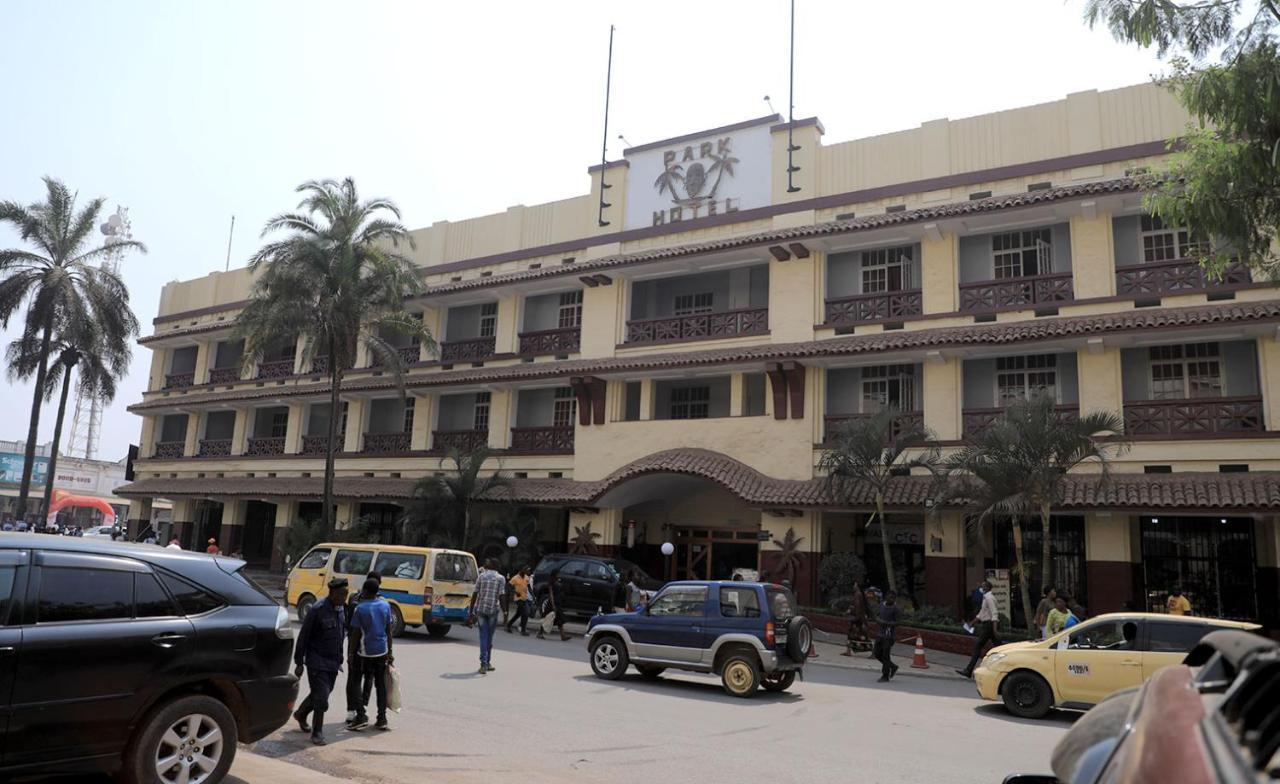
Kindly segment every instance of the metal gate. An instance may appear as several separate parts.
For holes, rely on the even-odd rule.
[[[1257,619],[1253,520],[1245,518],[1162,517],[1142,517],[1141,532],[1145,601],[1149,611],[1164,611],[1169,591],[1178,586],[1190,602],[1196,615],[1248,620]]]
[[[1088,610],[1088,599],[1085,575],[1085,522],[1081,517],[1052,515],[1050,519],[1051,551],[1049,582],[1060,593],[1067,592],[1076,603]],[[1036,607],[1042,595],[1042,530],[1039,518],[1024,518],[1022,522],[1024,559],[1029,569],[1028,580],[1032,609]],[[1014,569],[1015,565],[1012,525],[1005,519],[996,522],[996,568]],[[1010,600],[1014,626],[1024,625],[1018,579],[1014,575],[1011,580]]]

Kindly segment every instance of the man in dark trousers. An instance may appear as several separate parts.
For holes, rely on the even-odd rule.
[[[362,662],[355,649],[355,642],[351,635],[357,606],[365,599],[362,591],[356,591],[351,593],[346,606],[346,614],[348,637],[346,696],[347,711],[346,722],[350,726],[360,714],[366,714],[373,686],[372,678],[362,670]],[[382,577],[378,571],[371,571],[366,578],[375,580],[380,584]]]
[[[351,644],[359,661],[353,667],[358,666],[367,681],[371,682],[376,692],[377,706],[377,730],[389,730],[387,719],[387,668],[393,662],[392,647],[393,620],[390,604],[379,596],[380,581],[370,576],[363,584],[360,601],[351,624]],[[362,703],[357,710],[357,716],[348,726],[355,731],[368,725],[366,706]]]
[[[324,714],[329,706],[329,697],[342,666],[347,625],[345,606],[348,594],[348,581],[344,578],[332,578],[328,584],[329,592],[325,599],[315,604],[304,620],[295,647],[295,675],[301,678],[305,665],[310,693],[293,715],[303,732],[310,732],[313,744],[322,745],[326,743],[322,730]],[[308,725],[307,718],[313,712],[312,723]]]
[[[874,643],[874,656],[882,663],[882,675],[878,682],[889,682],[900,667],[891,661],[891,652],[896,639],[896,625],[901,621],[901,608],[896,603],[896,592],[890,590],[884,595],[884,599],[878,607],[877,618],[879,629],[877,637]]]
[[[988,641],[994,645],[999,645],[998,630],[999,615],[998,606],[989,581],[984,580],[981,586],[983,594],[979,610],[971,625],[975,627],[977,636],[972,656],[967,666],[962,670],[957,669],[956,672],[966,678],[971,678],[973,671],[981,659]]]

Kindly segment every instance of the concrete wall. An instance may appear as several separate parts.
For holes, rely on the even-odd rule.
[[[959,240],[959,283],[968,283],[993,280],[994,276],[992,241],[992,235],[1046,228],[1051,229],[1051,238],[1054,272],[1069,272],[1071,268],[1071,238],[1069,223],[1058,223],[1047,226],[1033,226],[1005,229],[995,232],[982,234],[961,236]]]
[[[963,403],[964,408],[997,408],[996,397],[997,360],[993,358],[964,360],[963,378],[964,376]],[[1058,353],[1056,357],[1058,403],[1062,405],[1074,405],[1080,402],[1076,355],[1067,353]]]
[[[555,329],[559,327],[560,292],[528,297],[524,301],[524,311],[521,332],[529,332]]]
[[[439,398],[439,411],[436,429],[441,430],[469,430],[474,428],[475,396],[472,392],[465,394],[443,395]]]
[[[406,401],[397,398],[371,399],[369,408],[367,432],[372,433],[399,433],[404,431],[404,420]]]
[[[254,412],[251,438],[264,438],[273,437],[272,428],[272,422],[277,415],[287,416],[289,408],[282,406],[278,407],[260,408]]]
[[[551,427],[554,423],[554,409],[557,391],[556,387],[518,390],[516,409],[516,427]]]
[[[667,317],[672,315],[676,296],[704,293],[712,293],[712,309],[718,312],[753,307],[764,307],[768,305],[768,266],[762,265],[636,282],[632,287],[630,316],[632,320]]]
[[[863,254],[873,249],[863,250],[858,250],[827,255],[826,297],[832,299],[855,296],[863,293],[861,276]],[[907,265],[908,289],[919,288],[922,282],[921,271],[922,252],[920,243],[911,244],[911,263]]]
[[[159,435],[157,442],[175,442],[185,440],[188,427],[188,414],[171,414],[163,417]]]
[[[211,440],[224,440],[233,438],[236,416],[235,411],[213,411],[206,414],[203,438]]]
[[[1251,396],[1259,394],[1259,366],[1255,341],[1224,341],[1219,344],[1220,364],[1224,381],[1223,395],[1228,396]],[[1121,361],[1124,399],[1128,401],[1151,400],[1150,383],[1150,353],[1147,347],[1123,349]]]
[[[457,341],[473,339],[479,337],[480,320],[482,305],[478,304],[465,306],[449,308],[446,317],[444,337],[444,341]]]
[[[1142,249],[1139,238],[1140,226],[1140,215],[1126,215],[1112,217],[1113,250],[1116,267],[1132,266],[1143,263]]]

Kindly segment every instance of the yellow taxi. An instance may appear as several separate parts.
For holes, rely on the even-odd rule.
[[[292,567],[286,582],[287,603],[296,609],[299,620],[303,620],[313,604],[327,593],[327,581],[332,577],[346,577],[353,591],[359,591],[368,574],[375,571],[382,576],[380,595],[391,604],[395,636],[402,634],[406,626],[424,626],[432,637],[444,637],[452,624],[466,622],[477,575],[477,563],[472,553],[457,550],[363,543],[323,543],[315,546]]]
[[[972,673],[980,696],[987,700],[1002,700],[1010,712],[1023,718],[1042,718],[1052,707],[1087,710],[1118,690],[1140,685],[1158,669],[1180,663],[1190,649],[1208,632],[1225,627],[1253,631],[1261,628],[1256,624],[1216,619],[1148,613],[1119,613],[1099,615],[1041,641],[1012,643],[993,648]]]

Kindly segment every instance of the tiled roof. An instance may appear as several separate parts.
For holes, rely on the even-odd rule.
[[[608,358],[542,362],[442,371],[405,377],[406,389],[423,389],[450,385],[526,381],[596,374],[613,374],[755,362],[815,359],[901,351],[1004,345],[1124,332],[1280,320],[1280,300],[1191,306],[1182,308],[1134,309],[1099,315],[1039,318],[1034,320],[891,331],[792,343],[766,343],[750,346]],[[181,405],[313,395],[325,392],[327,384],[311,383],[221,392],[197,392],[149,400],[128,407],[135,412]],[[392,390],[396,384],[387,376],[358,379],[344,384],[345,392]]]

